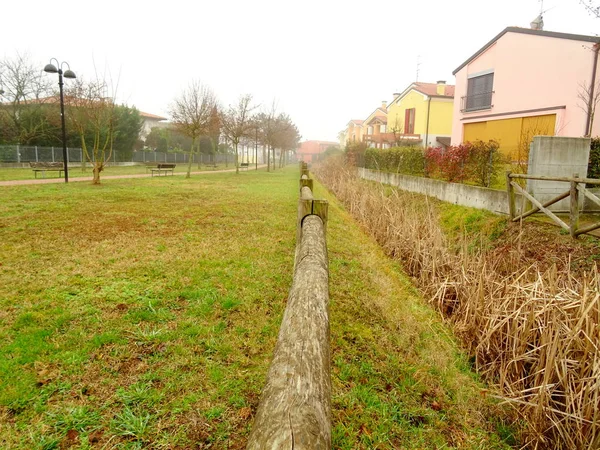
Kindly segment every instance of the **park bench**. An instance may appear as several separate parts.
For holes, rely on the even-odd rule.
[[[153,177],[156,172],[160,177],[161,172],[165,174],[165,177],[169,171],[170,171],[173,176],[174,174],[174,169],[176,165],[175,163],[158,163],[155,168],[151,169],[152,175]]]
[[[38,172],[42,172],[42,177],[45,178],[45,173],[48,171],[58,171],[59,173],[58,177],[60,178],[64,170],[64,166],[63,162],[30,162],[30,166],[34,172],[36,179]]]
[[[151,169],[156,168],[159,163],[155,162],[145,162],[144,164],[146,169],[146,173],[148,173]]]
[[[244,169],[248,170],[249,166],[249,162],[244,162],[240,163],[240,169]]]
[[[212,168],[213,170],[217,168],[218,167],[216,163],[206,163],[203,165],[207,168]]]

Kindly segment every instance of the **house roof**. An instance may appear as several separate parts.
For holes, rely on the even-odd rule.
[[[509,32],[532,35],[555,38],[595,43],[600,43],[600,37],[596,36],[578,35],[574,34],[554,32],[539,30],[535,30],[527,28],[513,27],[507,27],[490,41],[469,58],[456,69],[453,72],[454,75],[472,61],[482,54],[504,35]]]
[[[437,95],[437,89],[438,83],[413,82],[403,92],[398,94],[394,94],[394,98],[390,104],[390,106],[395,103],[397,103],[404,97],[412,90],[414,90],[424,95],[435,98],[454,98],[455,85],[445,85],[444,95]]]
[[[366,122],[367,125],[369,125],[377,121],[378,121],[383,124],[387,124],[387,116],[380,115],[376,115]]]
[[[145,117],[143,118],[154,119],[159,121],[163,120],[167,120],[167,118],[160,116],[148,113],[141,111],[139,111],[140,116]]]
[[[360,120],[355,119],[351,120],[348,124],[348,125],[353,124],[358,125],[362,125],[364,122],[364,120]]]
[[[438,83],[433,83],[415,82],[412,87],[417,91],[429,96],[434,97],[454,97],[454,93],[455,87],[454,85],[445,85],[444,94],[438,94],[437,91]]]

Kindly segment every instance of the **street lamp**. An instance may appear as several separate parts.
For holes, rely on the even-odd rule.
[[[69,64],[65,62],[59,63],[56,58],[52,58],[48,64],[44,68],[44,72],[51,73],[58,73],[59,79],[60,102],[62,135],[63,147],[63,159],[65,178],[65,183],[68,183],[68,162],[66,142],[66,133],[64,107],[63,86],[63,71],[62,69],[63,65],[67,65],[68,69],[64,73],[64,77],[70,79],[75,79],[76,77],[75,73],[70,68]],[[52,63],[53,59],[56,63],[56,66]]]

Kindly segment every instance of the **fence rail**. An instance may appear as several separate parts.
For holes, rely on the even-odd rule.
[[[301,163],[302,177],[300,181],[300,195],[297,226],[297,242],[293,281],[273,357],[247,446],[247,450],[270,449],[320,449],[329,450],[331,446],[331,388],[328,303],[329,299],[329,275],[326,243],[327,201],[314,199],[306,163]]]
[[[600,179],[580,178],[578,174],[575,174],[571,177],[554,177],[519,174],[515,174],[507,172],[506,176],[510,218],[513,222],[517,222],[535,213],[542,212],[547,216],[557,225],[570,233],[571,237],[576,238],[580,235],[600,228],[600,222],[589,224],[584,227],[580,227],[579,220],[580,211],[583,205],[583,200],[586,198],[600,207],[600,199],[590,191],[586,189],[586,185],[600,185]],[[555,197],[542,203],[512,179],[520,179],[563,182],[569,183],[569,189]],[[570,196],[569,220],[568,224],[547,208],[548,207]],[[533,205],[530,209],[517,215],[516,210],[515,193],[519,193]]]
[[[32,146],[10,145],[0,145],[0,163],[56,162],[63,162],[63,158],[62,147],[48,147]],[[178,163],[185,163],[189,162],[189,153],[150,152],[148,151],[142,151],[126,152],[114,149],[110,162],[155,162]],[[193,163],[201,163],[212,164],[225,163],[227,155],[222,154],[208,155],[202,154],[198,155],[196,153],[193,157]],[[67,147],[67,159],[69,163],[81,163],[84,156],[82,149],[74,147]],[[233,155],[229,155],[229,160],[233,162]]]

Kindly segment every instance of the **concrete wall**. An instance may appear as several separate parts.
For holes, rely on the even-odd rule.
[[[528,175],[559,177],[571,177],[575,172],[581,177],[586,177],[590,150],[591,138],[552,137],[548,136],[535,136],[530,150]],[[543,203],[555,197],[568,190],[570,186],[567,182],[528,180],[527,191]],[[552,211],[569,211],[569,198],[549,206]]]
[[[495,213],[508,214],[508,200],[506,191],[497,190],[480,187],[448,182],[426,178],[369,170],[370,169],[359,168],[359,175],[361,178],[394,186],[406,191],[427,195],[447,202],[463,206],[488,210]],[[521,204],[521,198],[517,195],[517,209],[519,209]]]

